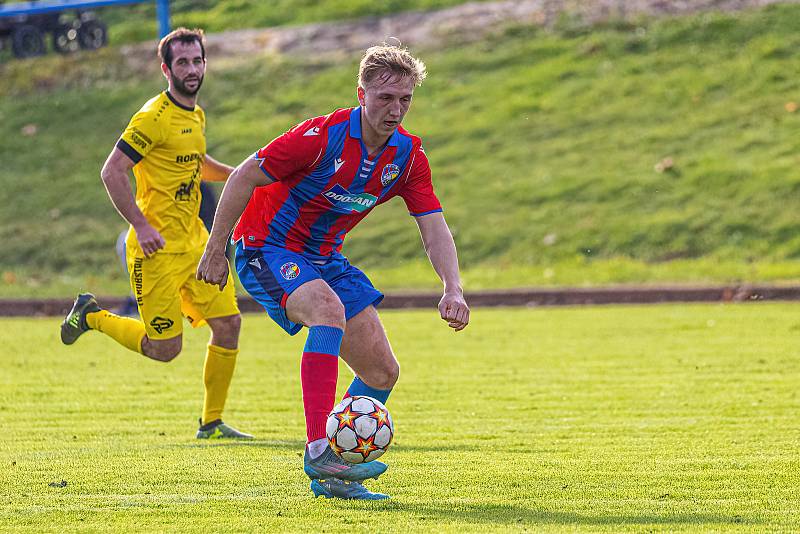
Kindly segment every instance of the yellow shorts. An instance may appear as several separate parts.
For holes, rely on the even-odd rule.
[[[127,260],[132,291],[137,301],[140,316],[145,325],[147,336],[151,339],[169,339],[181,335],[183,328],[181,319],[184,315],[194,327],[199,327],[209,319],[239,314],[233,279],[230,273],[224,290],[220,291],[218,286],[208,284],[195,278],[196,269],[204,250],[203,246],[191,252],[172,254],[159,252],[149,258],[144,257],[139,248],[127,246]]]

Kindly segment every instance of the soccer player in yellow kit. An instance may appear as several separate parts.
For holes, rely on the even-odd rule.
[[[131,286],[138,305],[141,320],[118,316],[100,308],[94,296],[88,293],[79,295],[61,326],[61,341],[69,346],[88,329],[102,332],[127,348],[154,360],[168,362],[180,353],[182,346],[182,315],[195,327],[207,323],[212,332],[204,367],[205,398],[197,438],[253,438],[222,422],[221,417],[236,361],[241,320],[232,281],[223,291],[195,279],[195,269],[203,253],[209,234],[199,217],[200,181],[226,181],[233,168],[206,155],[205,114],[196,102],[206,69],[203,31],[181,28],[162,38],[158,48],[162,71],[168,82],[168,90],[151,99],[133,117],[105,163],[101,176],[112,203],[131,226],[127,238],[127,256]],[[136,180],[136,195],[130,190],[129,175],[132,170]]]

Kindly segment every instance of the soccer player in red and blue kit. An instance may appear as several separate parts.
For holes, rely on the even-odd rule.
[[[379,204],[399,195],[417,222],[427,255],[445,287],[439,306],[440,316],[457,332],[469,323],[469,310],[462,292],[455,244],[432,186],[430,166],[419,139],[400,126],[411,103],[414,90],[426,77],[425,65],[403,48],[386,44],[368,49],[361,62],[357,90],[359,106],[304,121],[265,146],[237,167],[228,179],[220,200],[211,234],[197,271],[197,278],[224,288],[228,274],[224,245],[235,222],[236,266],[243,287],[264,307],[272,319],[293,336],[305,325],[309,332],[301,360],[301,379],[308,440],[303,464],[315,496],[378,500],[389,496],[368,491],[361,482],[381,475],[388,467],[379,461],[353,465],[337,457],[327,444],[325,429],[327,415],[334,407],[339,355],[356,374],[346,395],[367,395],[385,403],[399,376],[399,367],[375,308],[384,297],[361,272],[340,253],[345,235]]]

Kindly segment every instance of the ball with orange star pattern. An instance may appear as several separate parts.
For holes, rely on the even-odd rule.
[[[344,460],[355,464],[368,462],[376,459],[385,453],[394,436],[394,428],[392,419],[387,409],[380,401],[368,396],[353,396],[345,399],[335,407],[328,417],[326,424],[326,430],[327,438],[333,451]]]

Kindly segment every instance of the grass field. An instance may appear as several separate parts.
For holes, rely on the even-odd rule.
[[[401,382],[389,402],[397,427],[396,443],[386,456],[390,471],[370,488],[394,495],[390,502],[370,504],[312,500],[301,466],[303,423],[299,383],[299,354],[304,339],[285,336],[262,315],[246,316],[240,358],[225,419],[259,436],[253,443],[198,443],[192,437],[201,403],[201,369],[206,330],[188,332],[184,354],[170,365],[156,364],[120,349],[99,335],[89,334],[72,348],[59,345],[56,320],[1,320],[0,399],[0,480],[0,523],[3,531],[105,531],[490,532],[792,531],[800,522],[800,459],[799,361],[796,352],[800,324],[794,304],[666,305],[654,307],[591,307],[568,309],[478,309],[468,330],[455,335],[430,311],[387,312],[382,316],[402,364]],[[339,389],[346,387],[348,373],[343,369]]]

